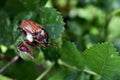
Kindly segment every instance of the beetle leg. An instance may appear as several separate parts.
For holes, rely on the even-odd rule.
[[[19,27],[16,29],[19,29],[25,36],[26,34],[26,33],[23,28]]]

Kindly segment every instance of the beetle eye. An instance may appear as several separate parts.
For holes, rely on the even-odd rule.
[[[42,39],[44,40],[42,41],[46,43],[48,41],[46,39]]]
[[[48,39],[46,38],[44,39],[43,40],[44,43],[48,43]]]

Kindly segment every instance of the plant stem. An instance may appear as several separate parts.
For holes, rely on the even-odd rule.
[[[119,13],[120,13],[120,9],[118,9],[114,11],[109,15],[105,15],[108,16],[106,18],[106,22],[104,28],[104,37],[103,38],[105,42],[107,39],[108,33],[108,29],[109,23],[112,18],[113,17]]]
[[[107,40],[108,32],[108,26],[111,19],[112,18],[108,16],[109,15],[105,15],[107,16],[106,18],[106,22],[104,28],[104,37],[103,38],[105,42]]]
[[[58,64],[62,65],[68,68],[70,68],[74,70],[81,71],[81,70],[76,67],[72,66],[68,64],[67,64],[60,59],[58,60]],[[89,70],[84,69],[83,72],[84,72],[91,75],[98,75],[96,73]]]
[[[60,59],[58,60],[58,64],[62,65],[69,68],[80,71],[80,70],[75,67],[68,64],[67,64]]]
[[[110,18],[111,18],[119,13],[120,13],[120,9],[116,9],[118,10],[113,11],[110,16]]]
[[[84,69],[83,71],[88,74],[93,75],[97,75],[95,72]]]
[[[51,70],[55,63],[53,62],[42,74],[35,80],[40,80]]]
[[[0,70],[0,74],[3,72],[11,65],[19,59],[19,56],[18,55],[16,56],[9,62],[1,69]]]

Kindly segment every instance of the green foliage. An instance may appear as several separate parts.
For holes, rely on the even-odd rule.
[[[47,1],[48,0],[35,0],[37,1],[31,0],[21,0],[15,1],[17,0],[9,0],[5,2],[7,3],[6,4],[5,8],[9,15],[13,17],[15,15],[24,11],[34,11],[39,9],[39,8],[44,6]]]
[[[120,34],[119,32],[120,30],[119,25],[120,21],[120,17],[116,16],[112,18],[110,24],[109,25],[109,29],[108,29],[110,34],[109,34],[108,38],[111,40],[118,38],[119,38]]]
[[[14,79],[20,80],[24,78],[24,80],[34,80],[37,76],[37,70],[35,64],[30,62],[26,62],[21,60],[19,63],[19,61],[16,63],[10,66],[9,69],[6,70],[3,74],[9,77],[12,77]],[[32,70],[32,71],[31,72],[31,70]],[[12,74],[12,75],[11,76],[11,74]]]
[[[40,24],[41,23],[42,26],[43,24],[46,30],[47,30],[50,37],[50,40],[56,39],[56,38],[60,37],[62,32],[63,32],[64,28],[64,23],[62,17],[59,12],[58,13],[55,9],[51,8],[40,8],[39,13],[38,11],[38,15],[37,18],[38,16],[37,20]]]
[[[7,11],[8,15],[10,15],[12,17],[17,14],[21,12],[26,10],[24,6],[20,3],[20,0],[16,1],[17,0],[8,0],[6,1],[5,10]],[[15,6],[15,4],[16,4],[16,5]]]
[[[116,80],[116,76],[118,78],[120,77],[119,73],[120,75],[120,67],[119,69],[120,65],[120,57],[119,57],[117,52],[114,47],[111,43],[103,43],[105,44],[100,44],[96,45],[91,48],[86,50],[84,53],[85,58],[85,62],[88,68],[89,68],[93,71],[97,73],[101,76],[101,80]]]
[[[84,67],[84,58],[82,54],[78,51],[74,44],[73,44],[69,42],[65,41],[62,46],[60,50],[61,60],[67,64],[71,65],[72,66],[82,70]],[[73,58],[74,58],[74,59],[73,60]]]
[[[0,70],[16,56],[20,55],[20,59],[17,62],[13,64],[6,70],[3,73],[0,77],[1,80],[9,80],[13,79],[22,80],[38,80],[44,78],[48,80],[120,80],[120,55],[119,57],[120,49],[120,30],[119,26],[120,18],[119,0],[0,0]],[[25,35],[21,34],[20,30],[18,28],[22,20],[32,20],[40,25],[45,28],[49,36],[49,40],[50,42],[48,46],[44,47],[34,43],[34,48],[25,43],[25,45],[32,53],[32,55],[27,53],[23,51],[18,50],[18,46],[21,42],[25,42]],[[40,65],[40,67],[37,66]]]
[[[72,32],[73,35],[80,36],[82,35],[82,28],[78,26],[80,26],[78,22],[72,21],[68,21],[67,23],[69,27],[68,28],[69,32]],[[73,30],[74,30],[74,31],[73,32]]]
[[[2,38],[0,38],[0,44],[7,45],[7,46],[10,45],[12,43],[12,37],[11,36],[12,35],[12,29],[9,28],[13,28],[10,26],[10,20],[9,17],[6,12],[3,11],[0,11],[0,16],[1,18],[0,18],[0,26],[1,26],[0,32],[4,34],[0,34],[0,35]],[[10,29],[10,30],[9,29]],[[7,34],[7,35],[6,34]]]
[[[27,12],[23,12],[18,14],[18,16],[17,14],[13,20],[13,25],[12,23],[13,29],[14,34],[13,32],[14,41],[15,41],[19,38],[20,34],[20,31],[18,30],[19,24],[22,20],[27,19],[32,19],[35,15],[35,13],[31,11]],[[16,33],[16,34],[15,35],[15,33]]]
[[[66,69],[62,68],[60,68],[60,67],[56,69],[56,73],[55,74],[57,75],[53,75],[48,79],[51,80],[57,80],[55,79],[64,80],[65,79],[65,75],[66,77],[67,75],[70,71]]]
[[[32,11],[30,10],[35,10],[39,9],[39,8],[44,6],[48,0],[35,0],[37,1],[31,0],[21,0],[20,3],[22,3],[22,4],[26,9]]]
[[[57,67],[57,69],[53,70],[55,74],[54,76],[54,74],[50,76],[48,80],[87,80],[85,78],[85,74],[82,72],[75,70],[66,69],[65,67]]]

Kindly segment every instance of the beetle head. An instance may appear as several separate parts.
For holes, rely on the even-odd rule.
[[[43,29],[41,29],[37,34],[35,37],[35,41],[37,42],[44,47],[46,47],[49,43],[48,37],[49,39],[47,32]]]

